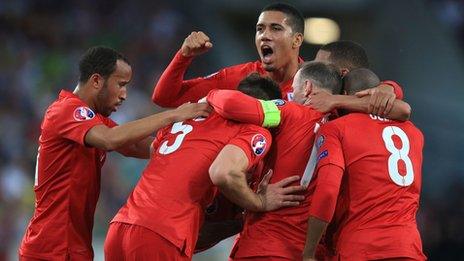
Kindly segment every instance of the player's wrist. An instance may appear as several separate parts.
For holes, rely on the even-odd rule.
[[[169,124],[176,123],[174,122],[182,121],[181,116],[181,114],[178,109],[173,109],[163,112],[165,113],[164,117],[168,123]]]
[[[266,201],[264,195],[260,194],[257,194],[258,199],[256,207],[257,208],[253,211],[258,212],[262,212],[266,211],[266,203],[265,203]]]
[[[185,48],[181,48],[178,52],[178,58],[185,60],[189,60],[193,58],[195,55],[190,51]]]
[[[331,95],[329,100],[329,104],[330,110],[341,109],[339,108],[344,108],[345,105],[346,107],[347,99],[345,99],[349,96],[343,95]]]

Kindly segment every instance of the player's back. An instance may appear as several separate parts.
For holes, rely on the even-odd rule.
[[[235,258],[250,256],[279,256],[294,259],[299,259],[304,248],[310,199],[311,191],[307,190],[303,194],[307,197],[299,206],[279,209],[274,211],[262,213],[248,213],[246,217],[246,224],[233,253]],[[270,167],[274,170],[270,183],[275,183],[287,177],[295,175],[303,176],[312,150],[315,134],[315,128],[323,118],[323,114],[309,107],[292,102],[285,102],[281,100],[276,100],[276,105],[280,108],[282,121],[274,134],[274,144],[270,156]],[[265,240],[266,244],[262,244]]]
[[[352,113],[329,123],[324,127],[330,128],[332,124],[340,133],[340,139],[346,168],[340,192],[345,212],[341,221],[337,235],[337,244],[341,251],[342,256],[361,252],[369,258],[386,258],[385,254],[390,255],[397,251],[399,255],[409,251],[408,256],[420,256],[422,247],[416,223],[416,213],[418,209],[421,186],[421,176],[423,136],[419,129],[410,122],[397,122],[370,115],[358,113]],[[324,155],[324,150],[319,154]]]
[[[215,193],[215,189],[208,174],[208,169],[221,149],[228,143],[235,144],[233,138],[248,124],[240,124],[228,121],[213,112],[208,118],[175,123],[171,126],[160,131],[153,145],[154,149],[151,159],[144,171],[140,180],[126,203],[112,221],[121,222],[143,226],[159,234],[187,253],[192,254],[200,225],[203,219],[204,208],[211,203]],[[247,140],[247,145],[251,141]]]

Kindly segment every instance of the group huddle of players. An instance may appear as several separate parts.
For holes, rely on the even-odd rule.
[[[140,179],[126,202],[110,223],[104,247],[106,260],[191,260],[194,253],[207,249],[226,237],[239,233],[229,257],[234,260],[425,260],[416,221],[420,193],[423,135],[409,120],[410,108],[403,100],[402,88],[394,81],[382,81],[370,70],[366,53],[360,45],[350,41],[339,41],[322,46],[313,61],[305,62],[298,55],[303,41],[304,21],[300,13],[290,5],[275,2],[261,10],[256,27],[256,46],[260,57],[258,61],[227,67],[209,76],[184,81],[184,75],[193,58],[211,49],[214,44],[204,32],[191,32],[154,87],[152,102],[164,107],[180,107],[118,126],[107,117],[127,98],[126,87],[132,77],[131,65],[122,55],[107,47],[93,47],[81,58],[79,84],[74,92],[62,91],[59,97],[47,110],[42,123],[35,182],[36,208],[19,250],[19,260],[93,260],[92,237],[93,217],[100,189],[100,171],[107,151],[114,150],[126,156],[150,159]],[[157,131],[154,141],[149,135]]]

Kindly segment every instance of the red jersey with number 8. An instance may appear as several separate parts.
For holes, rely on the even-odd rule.
[[[371,115],[356,113],[352,113],[328,123],[321,127],[316,143],[318,147],[318,161],[317,170],[324,165],[332,164],[341,167],[344,171],[339,194],[339,201],[336,212],[338,228],[335,237],[337,252],[341,260],[367,260],[400,257],[408,257],[420,260],[424,260],[421,241],[416,222],[416,214],[418,209],[421,186],[421,168],[422,164],[423,134],[410,122],[397,122]]]

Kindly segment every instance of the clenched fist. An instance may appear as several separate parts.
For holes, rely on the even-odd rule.
[[[187,57],[196,56],[204,53],[210,49],[213,45],[211,42],[209,37],[204,33],[200,31],[198,32],[192,32],[184,41],[181,48],[181,52],[183,56]]]

